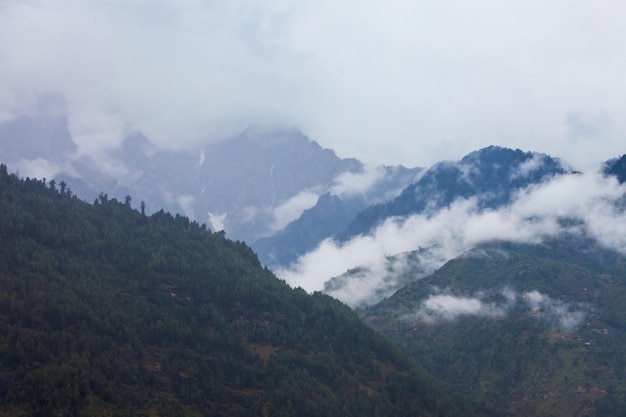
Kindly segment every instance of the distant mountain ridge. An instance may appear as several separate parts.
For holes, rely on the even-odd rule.
[[[406,188],[386,196],[384,200],[366,200],[362,197],[344,198],[322,196],[315,207],[304,212],[302,216],[276,235],[261,239],[251,244],[266,264],[285,267],[307,252],[314,249],[324,238],[334,238],[340,241],[345,241],[354,236],[370,233],[386,219],[393,217],[401,218],[414,214],[432,214],[459,199],[475,198],[479,209],[496,208],[508,204],[517,192],[532,184],[536,184],[571,171],[562,164],[560,160],[543,154],[492,146],[468,154],[458,162],[445,161],[437,163],[427,170],[394,168],[385,178],[391,180],[395,174],[404,177],[395,184],[409,183]],[[338,290],[339,281],[336,280],[332,287]],[[389,188],[393,188],[393,183],[387,182]]]
[[[61,104],[55,97],[46,100],[42,100],[32,114],[20,114],[13,119],[0,124],[0,152],[4,163],[11,161],[17,164],[21,161],[45,158],[55,163],[61,163],[67,155],[75,151],[77,147],[72,140],[68,126],[68,122]]]
[[[459,199],[475,198],[479,209],[500,207],[510,202],[515,193],[531,184],[537,184],[549,178],[572,171],[562,165],[560,160],[540,153],[528,152],[493,146],[470,153],[457,162],[445,161],[436,164],[424,172],[417,182],[412,184],[393,200],[370,207],[358,214],[350,224],[339,236],[343,240],[361,234],[369,233],[386,218],[399,217],[422,213],[426,214],[433,213]]]
[[[232,138],[194,146],[181,150],[157,148],[140,132],[130,132],[117,147],[101,150],[97,154],[79,153],[77,146],[73,143],[62,101],[51,99],[49,103],[43,103],[37,113],[20,116],[0,124],[0,153],[9,164],[28,176],[46,176],[70,184],[76,194],[87,200],[93,200],[103,191],[120,199],[129,194],[136,202],[144,201],[148,211],[160,206],[173,213],[182,213],[200,222],[206,222],[216,230],[225,229],[229,236],[251,242],[274,234],[299,217],[304,210],[313,207],[320,196],[330,191],[338,178],[345,174],[363,175],[365,167],[360,161],[352,158],[340,159],[332,150],[323,148],[296,129],[266,130],[251,128]],[[389,175],[397,179],[392,188],[405,187],[411,179],[390,168]],[[380,197],[362,201],[359,209],[388,195],[388,190],[378,188]]]

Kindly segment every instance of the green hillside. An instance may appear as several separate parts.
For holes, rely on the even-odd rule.
[[[78,200],[64,184],[47,184],[41,180],[20,180],[0,165],[0,415],[13,416],[457,416],[485,415],[424,373],[383,338],[363,324],[347,306],[322,294],[307,295],[303,290],[294,290],[261,267],[255,254],[244,243],[231,241],[182,216],[159,212],[149,217],[132,208],[130,197],[122,203],[103,194],[92,205]]]
[[[518,416],[622,416],[625,409],[626,375],[626,257],[598,246],[593,240],[577,235],[568,235],[537,245],[494,243],[481,246],[448,263],[429,277],[408,285],[391,297],[362,313],[372,327],[385,333],[428,370],[489,407]]]

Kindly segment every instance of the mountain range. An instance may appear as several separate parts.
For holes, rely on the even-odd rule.
[[[62,183],[62,193],[95,203],[95,207],[141,207],[142,215],[185,223],[179,212],[208,234],[247,241],[259,257],[251,263],[269,267],[292,287],[300,287],[320,298],[323,292],[353,307],[365,323],[385,335],[418,365],[494,412],[517,416],[599,416],[618,415],[626,406],[623,352],[626,322],[619,303],[626,297],[626,214],[626,156],[615,157],[590,172],[580,172],[558,158],[539,153],[492,146],[477,150],[456,161],[441,161],[426,169],[397,166],[369,167],[354,159],[342,159],[296,130],[269,131],[252,128],[235,137],[175,150],[158,148],[139,132],[129,132],[119,145],[90,154],[74,143],[63,111],[48,103],[39,113],[0,124],[0,155],[19,170],[18,177],[53,178],[52,188]],[[161,286],[185,297],[192,295],[167,278]],[[153,251],[167,257],[175,248],[165,246]],[[0,381],[10,381],[13,374],[5,371]],[[344,335],[337,335],[334,343],[343,343]],[[247,280],[242,287],[257,288]],[[252,293],[245,303],[255,303]],[[47,146],[37,146],[42,137]],[[294,304],[308,303],[303,297]]]
[[[137,202],[144,201],[148,211],[164,209],[174,213],[180,212],[197,221],[208,224],[215,231],[224,230],[233,238],[252,242],[275,234],[316,204],[320,196],[330,192],[352,197],[361,191],[352,192],[352,178],[364,177],[365,181],[382,183],[357,198],[349,198],[345,208],[351,213],[389,197],[390,190],[398,191],[411,183],[415,169],[385,167],[369,172],[363,164],[355,159],[341,159],[331,150],[323,148],[296,129],[268,131],[254,127],[234,137],[200,143],[184,149],[165,149],[156,147],[140,132],[128,131],[118,144],[94,151],[85,151],[75,144],[70,132],[70,124],[58,99],[50,98],[35,113],[20,116],[0,124],[0,153],[4,162],[24,176],[53,179],[68,183],[80,198],[92,201],[102,192],[119,199],[129,195]],[[270,249],[263,258],[272,259]]]
[[[471,153],[458,161],[443,161],[422,172],[418,180],[406,188],[396,197],[388,201],[372,205],[358,213],[342,231],[335,235],[340,245],[352,239],[375,234],[378,227],[390,222],[401,224],[412,216],[420,216],[427,219],[437,215],[460,201],[470,201],[473,213],[497,210],[510,204],[521,191],[548,181],[562,175],[574,173],[558,159],[542,154],[491,146]],[[352,306],[372,304],[393,293],[411,280],[416,280],[432,272],[450,257],[443,244],[435,243],[426,248],[411,248],[403,253],[390,253],[384,261],[384,265],[361,265],[325,282],[324,289],[327,293],[349,301]],[[344,294],[363,294],[358,298]]]

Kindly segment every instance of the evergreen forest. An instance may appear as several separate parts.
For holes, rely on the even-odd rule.
[[[79,200],[66,183],[19,177],[0,164],[0,414],[8,416],[482,416],[487,413],[429,375],[382,336],[367,327],[349,307],[325,295],[292,288],[261,266],[257,257],[245,243],[232,240],[182,216],[161,211],[145,216],[143,203],[136,209],[130,196],[121,201],[102,193],[92,204]]]
[[[545,240],[540,244],[497,242],[484,244],[447,263],[430,276],[410,284],[379,304],[361,312],[368,323],[394,340],[396,344],[432,373],[488,407],[513,416],[586,416],[607,417],[624,415],[626,408],[626,313],[623,302],[626,297],[626,256],[603,246],[583,233],[573,232]],[[446,314],[440,312],[447,305]]]

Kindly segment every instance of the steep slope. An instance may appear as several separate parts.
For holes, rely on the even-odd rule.
[[[360,213],[340,235],[343,240],[361,234],[367,234],[387,218],[397,216],[402,217],[420,213],[429,214],[449,205],[457,199],[475,198],[478,209],[501,207],[510,202],[518,191],[532,184],[539,183],[554,176],[567,172],[559,160],[542,154],[491,146],[469,154],[457,162],[440,162],[426,171],[419,180],[408,187],[396,198],[391,201],[372,206]]]
[[[186,218],[160,211],[148,217],[132,209],[128,199],[123,203],[102,194],[93,206],[79,200],[63,187],[9,175],[5,165],[0,165],[0,370],[0,413],[4,415],[140,415],[335,416],[484,415],[428,376],[390,346],[387,340],[368,329],[348,307],[327,296],[292,289],[261,267],[256,256],[245,244],[225,239],[223,233],[213,233]]]
[[[373,327],[385,333],[405,351],[425,365],[427,369],[473,397],[516,416],[602,416],[617,415],[625,409],[626,368],[623,347],[626,342],[626,316],[622,305],[626,295],[626,256],[601,247],[594,241],[579,235],[565,235],[538,245],[495,243],[483,245],[446,264],[432,275],[406,286],[388,299],[365,311],[363,317]]]

